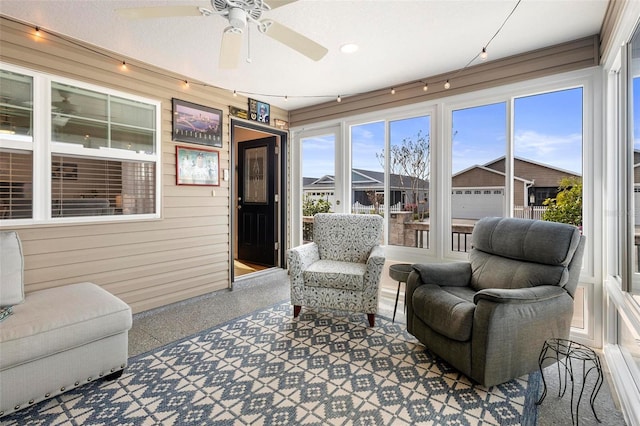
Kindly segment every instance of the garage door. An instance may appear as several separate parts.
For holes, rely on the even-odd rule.
[[[452,218],[467,219],[478,219],[488,216],[502,216],[504,209],[504,189],[480,189],[476,188],[470,189],[461,189],[457,188],[452,191],[451,201],[452,205]]]

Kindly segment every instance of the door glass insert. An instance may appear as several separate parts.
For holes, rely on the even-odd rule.
[[[244,203],[259,203],[263,204],[267,202],[267,183],[266,176],[269,172],[267,162],[267,147],[247,148],[245,152],[244,179]]]

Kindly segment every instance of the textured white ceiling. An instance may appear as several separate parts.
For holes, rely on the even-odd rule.
[[[58,33],[80,39],[123,55],[176,72],[211,85],[239,92],[289,110],[326,101],[336,97],[384,88],[463,68],[489,42],[516,4],[518,0],[366,0],[354,1],[332,0],[301,0],[265,13],[262,17],[275,20],[303,34],[328,48],[329,52],[321,61],[315,62],[262,34],[254,26],[244,37],[242,57],[238,68],[233,70],[219,70],[218,61],[221,35],[228,22],[221,16],[179,17],[135,20],[125,19],[114,11],[119,8],[173,5],[191,5],[211,8],[211,2],[198,0],[142,1],[110,0],[1,0],[0,13]],[[608,4],[608,0],[523,0],[488,48],[489,60],[503,57],[599,33]],[[361,46],[356,53],[348,55],[340,52],[340,46],[349,41]],[[251,63],[246,61],[249,44]]]

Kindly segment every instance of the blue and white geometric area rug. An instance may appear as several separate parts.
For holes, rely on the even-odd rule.
[[[378,315],[376,327],[368,328],[365,316],[305,309],[298,319],[292,319],[291,305],[287,302],[243,317],[131,359],[122,377],[114,382],[96,381],[3,419],[2,424],[15,425],[381,425],[505,425],[536,424],[534,402],[539,386],[536,374],[490,388],[475,385],[429,352],[407,333],[405,324],[396,324]]]

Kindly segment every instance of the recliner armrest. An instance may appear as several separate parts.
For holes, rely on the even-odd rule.
[[[497,303],[504,303],[519,304],[535,302],[557,298],[568,293],[563,288],[553,285],[544,285],[535,287],[516,289],[484,289],[477,292],[474,296],[474,303],[477,305],[480,300],[485,300]]]
[[[465,287],[469,285],[472,273],[470,262],[453,262],[451,263],[413,264],[413,268],[420,276],[420,280],[425,284],[433,284],[441,286],[448,286]]]

